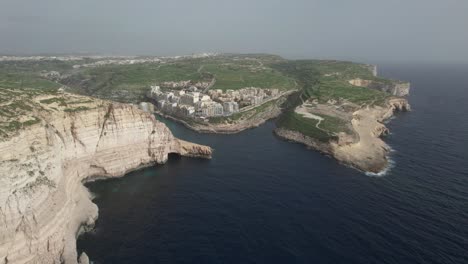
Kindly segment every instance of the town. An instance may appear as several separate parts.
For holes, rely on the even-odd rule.
[[[44,56],[26,56],[4,55],[0,55],[0,62],[29,61],[41,62],[48,61],[77,62],[91,61],[92,62],[72,65],[74,69],[87,68],[92,68],[107,65],[126,65],[150,63],[161,63],[163,64],[168,62],[186,59],[192,59],[213,57],[218,55],[217,53],[207,52],[205,53],[198,53],[189,55],[169,56],[136,56],[114,55],[110,56],[102,55],[78,55]]]
[[[158,85],[153,85],[147,96],[155,101],[156,111],[169,115],[184,118],[189,118],[203,120],[207,120],[211,117],[216,117],[229,116],[236,113],[252,109],[266,102],[282,95],[278,89],[265,89],[253,87],[244,88],[237,90],[229,90],[224,91],[220,89],[211,90],[207,87],[203,89],[192,85],[187,88],[177,89],[179,90],[162,88]],[[176,88],[178,85],[170,85],[171,88]]]

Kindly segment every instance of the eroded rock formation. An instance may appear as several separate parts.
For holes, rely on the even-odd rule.
[[[351,123],[357,137],[352,137],[345,133],[340,133],[337,140],[333,140],[329,142],[322,142],[316,139],[306,136],[301,133],[281,128],[276,129],[275,133],[279,136],[288,140],[304,144],[309,147],[313,148],[332,156],[342,163],[366,172],[378,173],[384,170],[388,165],[388,154],[390,150],[388,146],[380,137],[389,133],[389,129],[385,126],[384,121],[393,116],[395,112],[402,111],[410,111],[410,106],[407,100],[403,98],[393,98],[388,100],[385,107],[377,106],[366,106],[352,113]]]
[[[42,122],[23,129],[13,136],[0,142],[0,263],[77,263],[76,238],[81,226],[93,224],[98,214],[98,207],[92,203],[90,193],[83,185],[85,181],[98,177],[108,178],[122,176],[132,170],[145,166],[166,162],[169,153],[178,153],[185,156],[211,158],[211,148],[176,139],[166,126],[151,115],[130,105],[101,101],[94,109],[76,112],[50,111],[38,111]],[[84,254],[80,259],[88,260]]]
[[[389,83],[378,81],[370,80],[366,80],[358,78],[350,80],[349,79],[349,83],[355,86],[364,87],[378,90],[386,92],[395,96],[406,96],[409,94],[410,88],[410,83],[406,82],[389,82]]]

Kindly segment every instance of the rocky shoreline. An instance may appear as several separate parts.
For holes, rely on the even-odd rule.
[[[139,104],[144,111],[132,105],[112,102],[64,92],[63,88],[47,91],[3,89],[0,143],[0,264],[19,263],[90,263],[85,253],[78,258],[76,247],[76,236],[92,227],[98,216],[98,209],[84,183],[91,180],[121,177],[133,170],[166,162],[170,153],[197,158],[211,158],[212,148],[177,139],[162,122],[157,121],[147,104]],[[376,77],[376,67],[331,61],[283,61],[268,68],[262,63],[261,69],[277,73],[286,84],[293,85],[290,78],[294,80],[295,89],[264,101],[230,114],[213,117],[209,122],[186,120],[156,112],[160,116],[171,119],[197,132],[204,133],[234,134],[260,125],[284,113],[300,115],[295,119],[283,119],[294,122],[280,124],[273,132],[281,138],[300,143],[333,157],[341,163],[366,172],[378,173],[388,166],[388,154],[390,149],[380,137],[388,133],[383,121],[389,118],[397,111],[410,111],[410,106],[404,97],[409,93],[410,83],[373,78],[360,70],[371,70]],[[144,96],[139,93],[133,94],[126,90],[110,89],[102,97],[131,102]],[[341,67],[350,68],[358,73],[348,77]],[[257,75],[257,66],[251,69],[250,62],[245,67],[252,70],[247,76]],[[330,94],[321,96],[318,85],[325,87]],[[55,78],[55,71],[44,77]],[[79,75],[75,81],[86,83]],[[368,94],[379,90],[387,93]],[[311,69],[318,70],[317,75],[311,73]]]
[[[185,156],[204,158],[210,158],[212,153],[211,148],[176,139],[164,124],[156,120],[152,114],[144,112],[131,105],[96,100],[95,108],[80,112],[46,111],[38,111],[41,117],[41,123],[22,129],[15,135],[0,142],[0,161],[1,165],[0,190],[0,263],[87,263],[89,258],[84,254],[78,259],[76,248],[76,239],[83,226],[92,226],[98,215],[98,207],[92,202],[90,192],[82,184],[89,180],[120,177],[132,170],[166,162],[170,152]]]
[[[388,155],[390,151],[389,146],[380,138],[389,132],[383,123],[394,115],[395,112],[401,111],[405,112],[411,110],[410,106],[407,100],[402,98],[388,100],[387,107],[366,107],[353,113],[352,125],[358,135],[358,139],[354,142],[350,143],[342,143],[338,141],[322,142],[316,139],[306,136],[299,132],[280,128],[275,129],[274,132],[278,137],[294,142],[299,143],[333,157],[340,162],[348,166],[355,168],[364,172],[378,173],[385,170],[388,166]]]
[[[410,111],[410,106],[406,98],[399,97],[395,97],[388,100],[386,107],[376,106],[366,106],[352,113],[352,118],[351,123],[356,135],[352,136],[344,133],[342,141],[339,136],[337,141],[323,142],[317,139],[304,135],[299,132],[278,127],[273,132],[279,137],[286,140],[302,144],[310,148],[321,152],[334,158],[343,164],[357,169],[364,172],[378,173],[386,169],[388,165],[388,155],[391,148],[380,138],[390,133],[384,124],[384,121],[392,117],[396,111]],[[174,121],[180,123],[186,127],[199,133],[230,134],[238,133],[242,131],[260,126],[268,120],[276,118],[283,113],[283,109],[276,105],[271,111],[265,111],[255,119],[240,122],[233,124],[191,124],[184,120],[156,111],[157,115]],[[351,141],[350,138],[356,138]]]
[[[352,113],[353,117],[351,121],[353,127],[356,132],[356,139],[350,143],[349,138],[353,137],[345,134],[346,140],[338,140],[327,142],[323,142],[317,139],[304,135],[299,132],[282,128],[277,128],[272,132],[279,137],[286,140],[302,144],[332,157],[341,163],[364,172],[377,173],[385,170],[388,166],[388,155],[390,151],[389,147],[381,138],[390,132],[384,124],[384,121],[392,117],[395,112],[412,110],[406,98],[394,98],[387,101],[387,107],[374,106],[370,107],[367,106]],[[276,118],[282,114],[282,109],[277,107],[272,111],[265,111],[265,115],[253,120],[248,120],[251,122],[241,122],[236,124],[222,125],[204,124],[193,125],[181,119],[156,111],[155,113],[160,116],[182,124],[186,127],[200,133],[233,134],[241,132],[245,130],[257,127],[264,123],[268,120]]]

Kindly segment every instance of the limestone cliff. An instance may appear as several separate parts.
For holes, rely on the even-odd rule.
[[[388,100],[386,107],[375,106],[373,107],[366,107],[354,112],[353,117],[351,121],[354,129],[357,133],[359,137],[357,141],[350,144],[341,144],[334,142],[332,144],[332,153],[335,158],[346,164],[367,172],[378,173],[384,170],[388,165],[388,154],[390,150],[389,146],[380,138],[390,132],[384,124],[385,120],[393,116],[395,112],[402,111],[410,111],[410,106],[405,98],[396,98]]]
[[[399,82],[395,81],[391,82],[384,82],[372,80],[367,80],[359,78],[355,78],[357,79],[353,79],[349,80],[349,83],[355,86],[364,87],[365,87],[378,90],[389,93],[390,94],[394,96],[406,96],[409,94],[410,88],[410,83],[406,82]]]
[[[395,112],[402,111],[410,111],[411,109],[406,99],[402,98],[392,98],[387,101],[385,107],[379,106],[365,106],[353,112],[350,118],[353,130],[357,134],[353,137],[346,133],[339,133],[336,139],[328,142],[324,142],[305,135],[297,131],[294,131],[283,128],[277,128],[274,133],[283,138],[300,143],[332,156],[341,162],[345,164],[366,172],[378,173],[385,169],[388,165],[388,154],[390,150],[389,146],[380,138],[389,132],[383,122],[393,116]]]
[[[76,238],[81,225],[92,225],[97,217],[98,209],[92,202],[88,191],[82,183],[95,177],[118,177],[137,168],[167,161],[168,153],[178,153],[185,156],[211,158],[211,151],[209,147],[194,144],[176,139],[164,124],[158,121],[150,114],[142,111],[133,106],[90,99],[94,107],[80,108],[76,111],[61,111],[51,110],[58,108],[44,106],[34,113],[40,122],[22,129],[0,142],[0,263],[77,263]],[[84,255],[81,259],[87,259]]]

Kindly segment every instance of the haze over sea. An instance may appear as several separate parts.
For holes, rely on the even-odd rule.
[[[334,160],[302,146],[278,139],[271,133],[275,123],[271,121],[263,126],[234,135],[220,135],[198,134],[172,122],[165,121],[177,137],[212,146],[215,150],[212,161],[171,157],[167,164],[130,173],[127,177],[87,184],[93,193],[100,212],[95,231],[81,236],[78,241],[79,251],[85,251],[95,263],[371,263],[468,263],[468,65],[379,65],[379,75],[409,81],[413,84],[409,100],[414,111],[400,114],[388,124],[391,134],[385,140],[395,151],[391,154],[394,167],[381,177],[370,176],[339,164]]]

